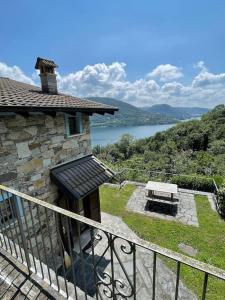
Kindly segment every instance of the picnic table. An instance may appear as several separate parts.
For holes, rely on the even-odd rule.
[[[171,194],[171,201],[173,200],[173,196],[178,192],[178,188],[176,184],[165,183],[161,182],[148,181],[148,183],[146,185],[145,190],[147,191],[147,195],[150,196],[154,195],[154,193],[155,191],[169,193]]]

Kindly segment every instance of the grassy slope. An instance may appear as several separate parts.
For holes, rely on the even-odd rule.
[[[225,223],[216,213],[211,210],[208,200],[205,196],[195,196],[200,227],[198,228],[187,226],[180,223],[161,220],[143,216],[138,214],[128,212],[125,210],[125,206],[135,187],[130,185],[120,190],[116,190],[110,187],[102,187],[100,191],[101,195],[101,206],[103,211],[123,218],[123,219],[138,235],[144,239],[173,250],[179,252],[178,244],[182,242],[198,249],[197,259],[221,268],[225,270]],[[200,296],[202,291],[203,278],[201,273],[182,265],[181,271],[181,275],[186,285]],[[213,280],[210,276],[207,297],[207,299],[225,299],[225,283],[217,280]],[[175,264],[167,259],[166,262],[171,268],[175,268]]]

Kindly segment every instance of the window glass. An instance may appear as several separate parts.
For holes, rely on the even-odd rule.
[[[15,198],[12,197],[12,194],[8,193],[1,193],[0,196],[0,221],[1,225],[6,226],[16,221],[15,220],[13,220],[17,218],[16,207]]]
[[[81,113],[75,113],[77,114],[73,116],[71,115],[66,115],[66,121],[67,133],[68,135],[72,135],[81,134],[82,132],[82,120]]]

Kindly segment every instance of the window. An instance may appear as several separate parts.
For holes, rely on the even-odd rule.
[[[13,222],[15,222],[18,216],[18,213],[21,217],[23,215],[21,203],[20,199],[18,197],[14,196],[10,193],[9,193],[4,192],[0,193],[0,223],[2,227],[2,225],[5,227]]]
[[[66,131],[68,136],[79,134],[83,133],[82,124],[82,114],[78,112],[77,111],[76,115],[72,115],[66,114]]]

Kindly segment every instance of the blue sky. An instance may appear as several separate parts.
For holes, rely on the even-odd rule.
[[[202,1],[160,0],[154,1],[148,0],[116,0],[112,1],[100,0],[77,1],[41,0],[37,1],[22,0],[18,1],[1,1],[0,36],[1,40],[0,55],[0,75],[22,80],[39,83],[38,77],[34,75],[34,66],[36,57],[40,56],[54,59],[59,66],[59,86],[64,91],[82,96],[96,95],[101,96],[113,96],[137,105],[149,105],[166,101],[173,105],[190,105],[212,106],[221,102],[225,103],[225,74],[225,1]],[[162,77],[162,72],[177,72],[169,66],[176,67],[180,75]],[[201,81],[201,91],[196,89],[195,78],[200,75]],[[13,66],[17,66],[25,77],[19,75],[18,70],[12,70]],[[162,66],[158,73],[154,71],[158,66]],[[204,95],[203,88],[207,90]]]

